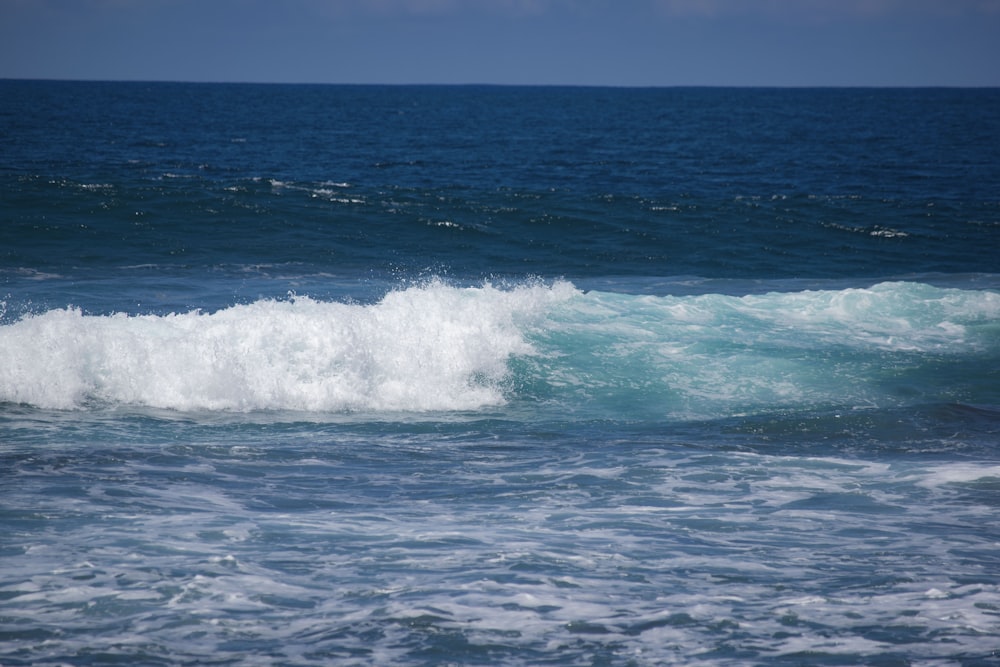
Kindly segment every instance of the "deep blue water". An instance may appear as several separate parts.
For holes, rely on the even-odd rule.
[[[0,665],[211,664],[270,665],[996,665],[1000,659],[1000,89],[664,89],[318,86],[0,81]]]

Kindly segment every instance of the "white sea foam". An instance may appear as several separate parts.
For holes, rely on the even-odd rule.
[[[1000,480],[1000,465],[987,466],[977,463],[949,463],[939,465],[918,483],[922,486],[930,488],[936,488],[943,485],[976,482],[983,480]]]
[[[456,288],[437,283],[390,293],[375,305],[321,302],[308,298],[260,301],[211,313],[193,312],[163,316],[90,316],[73,307],[27,317],[0,330],[0,400],[60,409],[77,408],[94,401],[184,410],[255,410],[259,409],[322,410],[463,410],[501,403],[510,355],[532,353],[519,325],[544,310],[545,305],[576,293],[570,285],[524,286],[507,291],[488,285],[476,288]]]
[[[452,449],[432,434],[438,454],[351,461],[357,442],[339,447],[307,425],[288,450],[268,432],[257,441],[242,428],[231,436],[271,452],[252,461],[231,459],[210,447],[176,447],[151,456],[148,449],[113,449],[115,457],[59,456],[60,467],[41,476],[25,474],[6,499],[10,509],[40,508],[75,519],[56,530],[40,524],[34,533],[14,531],[0,605],[18,635],[9,647],[48,656],[71,655],[95,645],[136,652],[133,662],[172,651],[194,663],[232,651],[232,636],[250,637],[261,646],[281,646],[283,659],[320,654],[339,664],[422,664],[418,651],[451,646],[512,657],[552,652],[577,665],[604,656],[642,656],[628,664],[734,665],[727,652],[736,649],[756,662],[814,652],[819,660],[858,664],[899,655],[901,645],[914,662],[937,656],[985,655],[997,630],[997,587],[982,568],[994,550],[989,502],[927,504],[920,481],[934,462],[896,462],[673,449],[551,447],[547,438],[498,456],[466,442]],[[896,514],[813,510],[794,517],[773,510],[785,488],[846,495],[893,493],[900,504]],[[683,512],[652,513],[637,503],[691,503]],[[74,490],[82,483],[103,485],[110,493],[83,497]],[[41,644],[30,632],[61,631]],[[357,651],[354,660],[336,660],[344,651]]]

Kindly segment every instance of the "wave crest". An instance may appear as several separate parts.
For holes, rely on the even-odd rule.
[[[503,384],[508,375],[507,362],[511,356],[533,353],[523,334],[521,325],[544,310],[546,304],[575,292],[570,285],[526,285],[507,290],[488,285],[464,289],[435,282],[389,293],[380,302],[368,305],[317,301],[307,297],[258,301],[208,314],[197,311],[173,315],[88,315],[75,308],[48,311],[0,328],[0,401],[25,403],[44,408],[74,409],[96,402],[182,410],[428,411],[433,410],[469,410],[504,403]]]

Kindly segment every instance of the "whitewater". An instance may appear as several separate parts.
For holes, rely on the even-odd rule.
[[[196,311],[158,315],[88,315],[73,307],[26,316],[0,329],[0,400],[51,409],[76,409],[96,405],[142,406],[184,411],[213,410],[386,411],[474,410],[528,397],[579,409],[597,401],[596,409],[686,418],[717,417],[784,406],[888,407],[914,401],[963,401],[962,383],[976,383],[975,369],[996,359],[1000,293],[939,288],[915,283],[880,283],[869,288],[768,294],[738,297],[713,294],[679,297],[583,292],[566,282],[514,286],[455,287],[438,280],[388,293],[376,303],[324,302],[301,296],[236,305],[211,313]],[[949,370],[970,376],[938,393],[935,378]],[[909,381],[922,387],[921,391],[903,391]]]

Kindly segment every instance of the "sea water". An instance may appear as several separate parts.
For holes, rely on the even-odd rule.
[[[820,90],[317,86],[3,81],[0,85],[0,659],[2,665],[764,665],[1000,665],[1000,197],[1000,92],[993,90]]]

